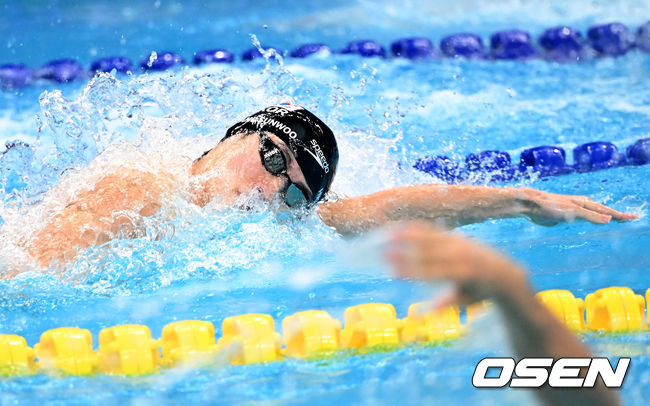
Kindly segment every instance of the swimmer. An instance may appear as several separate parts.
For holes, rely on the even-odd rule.
[[[467,305],[484,300],[491,300],[501,313],[518,358],[529,357],[554,358],[571,357],[593,357],[589,350],[536,299],[523,268],[492,249],[457,235],[442,232],[426,224],[410,223],[394,231],[387,252],[387,259],[393,266],[398,276],[432,281],[447,280],[455,284],[456,292],[433,305],[439,308],[449,305]],[[545,385],[534,393],[542,403],[548,405],[621,405],[616,392],[605,387],[600,378],[595,388],[571,389],[555,389]]]
[[[435,184],[398,187],[363,196],[328,201],[326,197],[335,174],[339,155],[334,133],[319,118],[300,106],[287,103],[269,107],[252,115],[228,129],[224,138],[213,148],[191,163],[188,172],[193,183],[187,199],[202,208],[218,197],[223,204],[234,205],[243,197],[253,193],[267,201],[281,201],[283,205],[316,211],[324,223],[342,234],[357,233],[392,222],[417,219],[429,221],[441,227],[450,228],[491,219],[525,217],[538,224],[551,225],[559,222],[580,219],[599,224],[634,219],[634,215],[619,212],[593,201],[585,196],[570,196],[547,193],[529,188],[496,188],[477,186],[455,186]],[[80,192],[64,208],[50,215],[44,227],[22,240],[21,244],[41,267],[60,267],[75,259],[78,250],[102,244],[137,227],[138,220],[156,214],[181,181],[166,171],[154,173],[141,170],[124,168],[106,172],[89,190]]]

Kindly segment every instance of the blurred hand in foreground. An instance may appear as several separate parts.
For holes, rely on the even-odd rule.
[[[408,223],[394,232],[388,247],[387,257],[399,277],[417,278],[429,281],[444,280],[452,281],[456,288],[455,294],[436,303],[437,308],[452,304],[465,305],[487,299],[492,300],[504,316],[504,321],[518,358],[533,357],[558,359],[568,357],[593,357],[588,348],[536,299],[527,279],[524,269],[495,250],[464,237],[439,230],[424,223]],[[620,401],[616,392],[606,387],[601,380],[592,388],[553,388],[547,385],[535,390],[535,395],[546,405],[619,405]],[[584,377],[586,369],[582,368],[579,375]]]
[[[409,223],[393,232],[386,257],[393,266],[398,277],[415,278],[426,280],[445,280],[453,282],[456,288],[456,297],[447,298],[445,303],[440,305],[453,304],[466,305],[486,299],[501,301],[518,291],[528,294],[532,294],[524,271],[521,267],[493,249],[464,237],[439,230],[425,223]]]

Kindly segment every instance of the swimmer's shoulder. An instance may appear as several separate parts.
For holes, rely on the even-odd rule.
[[[162,170],[145,170],[129,167],[123,167],[121,168],[114,168],[99,178],[95,185],[94,190],[99,191],[108,188],[113,189],[117,188],[125,191],[131,189],[138,189],[147,194],[151,193],[160,194],[166,191],[173,189],[177,182],[177,177],[172,173]]]

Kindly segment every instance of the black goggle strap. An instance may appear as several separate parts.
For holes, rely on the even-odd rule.
[[[311,153],[309,147],[302,141],[298,139],[293,139],[289,141],[291,143],[290,147],[294,152],[294,156],[297,151],[296,148],[303,148],[307,153]],[[297,185],[295,186],[300,189],[304,195],[308,203],[310,204],[314,202],[314,193],[308,189],[307,190]],[[303,170],[303,176],[305,174]]]

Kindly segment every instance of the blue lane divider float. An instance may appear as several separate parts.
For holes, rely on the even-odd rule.
[[[290,56],[293,58],[304,58],[311,55],[318,53],[331,53],[332,51],[330,47],[324,44],[319,44],[314,43],[312,44],[306,44],[299,47],[295,49],[290,52]]]
[[[350,42],[344,49],[339,52],[342,54],[357,54],[363,57],[372,57],[376,56],[384,58],[386,54],[385,48],[380,44],[374,41],[370,40],[359,40]]]
[[[216,63],[232,63],[234,60],[234,54],[226,50],[222,49],[213,49],[211,50],[207,50],[196,52],[193,57],[193,61],[195,65],[207,64]]]
[[[582,172],[586,172],[619,166],[625,163],[625,155],[620,153],[615,145],[610,142],[591,142],[576,147],[573,151],[574,166],[577,171]]]
[[[650,20],[639,27],[635,34],[623,24],[616,22],[589,27],[586,39],[578,30],[565,26],[549,28],[540,36],[536,47],[529,33],[521,30],[496,31],[490,38],[490,48],[486,50],[480,37],[470,33],[452,34],[441,39],[439,53],[431,40],[423,37],[400,38],[391,43],[391,52],[394,57],[410,59],[436,59],[440,57],[506,60],[526,60],[540,57],[546,60],[557,62],[579,61],[592,56],[602,57],[623,55],[635,47],[645,52],[650,52]],[[78,62],[71,59],[62,59],[49,62],[40,68],[33,70],[22,64],[7,64],[0,67],[0,88],[19,88],[41,80],[63,83],[87,77],[98,71],[109,72],[113,70],[119,73],[136,72],[130,60],[120,56],[96,59],[92,64],[88,73]],[[364,57],[386,57],[387,53],[383,45],[371,40],[359,40],[348,43],[346,47],[336,52],[325,44],[315,43],[301,45],[288,53],[291,58],[304,58],[320,52],[354,54]],[[141,70],[159,71],[186,64],[182,56],[172,52],[158,52],[154,58],[148,57],[140,63]],[[224,49],[213,49],[195,52],[192,60],[195,65],[214,63],[231,63],[235,61],[234,54]],[[251,61],[264,56],[256,47],[243,52],[240,58],[244,61]],[[284,55],[283,50],[273,47],[264,47],[267,51],[273,49],[278,55]]]
[[[518,168],[520,172],[525,172],[530,168],[541,176],[552,176],[570,173],[574,171],[573,167],[566,165],[566,154],[563,148],[552,146],[541,146],[523,150],[520,156],[520,163]]]
[[[622,55],[634,47],[635,43],[634,35],[630,33],[627,27],[620,23],[608,23],[610,24],[599,25],[591,27],[588,31],[588,38],[590,39],[592,47],[599,53],[603,55],[614,56]]]
[[[132,62],[128,58],[117,56],[111,57],[101,58],[93,62],[91,66],[91,72],[110,72],[114,70],[120,73],[127,73],[133,71]]]
[[[18,88],[30,84],[34,79],[33,71],[25,65],[20,64],[8,64],[6,65],[0,66],[0,88]]]
[[[490,42],[491,46],[491,54],[494,59],[505,59],[510,60],[529,59],[535,57],[538,53],[534,46],[533,46],[530,34],[524,31],[516,30],[509,31],[503,31],[495,33],[491,36]]]
[[[490,150],[492,151],[484,151],[477,154],[468,154],[465,160],[465,167],[469,173],[487,173],[491,174],[492,181],[506,181],[510,180],[516,175],[511,165],[511,157],[507,152]]]
[[[644,165],[650,163],[650,137],[645,139],[641,139],[637,141],[632,145],[627,148],[626,153],[628,159],[628,163],[632,165]]]
[[[649,21],[642,25],[641,25],[637,31],[637,36],[636,43],[638,48],[646,52],[650,52],[650,21]]]
[[[584,56],[584,45],[585,41],[580,32],[567,26],[561,26],[545,30],[539,40],[539,44],[543,50],[543,54],[545,59],[559,62],[582,59]]]
[[[149,57],[143,60],[140,65],[142,69],[146,70],[150,70],[159,71],[165,70],[177,65],[181,65],[185,63],[184,59],[178,54],[171,52],[164,51],[166,52],[157,53],[155,57]]]
[[[600,141],[583,144],[573,149],[573,164],[566,163],[566,150],[557,146],[542,146],[526,149],[520,153],[520,160],[517,165],[513,165],[510,156],[507,152],[492,150],[469,154],[462,164],[445,156],[429,156],[418,159],[413,165],[415,169],[429,174],[447,183],[452,184],[468,181],[483,182],[500,182],[529,177],[534,174],[543,177],[555,176],[577,172],[587,172],[627,165],[644,165],[650,163],[650,138],[644,138],[637,141],[626,149],[625,153],[619,151],[616,145],[610,142]]]
[[[52,61],[44,65],[35,72],[35,77],[37,78],[46,79],[60,83],[63,83],[86,77],[86,72],[82,65],[71,59],[61,59]]]
[[[469,33],[462,33],[460,34],[456,34],[445,37],[441,40],[440,47],[442,53],[448,57],[457,57],[485,59],[487,56],[482,40],[479,36]]]
[[[395,56],[411,59],[427,59],[434,58],[438,56],[433,44],[428,38],[418,37],[412,38],[404,38],[394,41],[391,45],[391,50]]]
[[[251,61],[265,56],[256,48],[250,48],[242,53],[242,60],[247,61]],[[274,50],[277,55],[282,55],[284,51],[279,48],[270,46],[270,47],[263,46],[263,49],[267,52]]]

